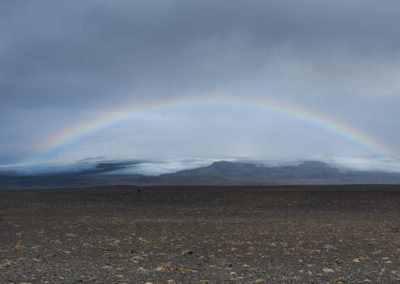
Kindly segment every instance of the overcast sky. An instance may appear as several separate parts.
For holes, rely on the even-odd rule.
[[[132,105],[178,97],[208,97],[214,94],[245,98],[250,101],[256,98],[271,99],[327,115],[371,136],[400,152],[400,30],[400,1],[347,0],[343,1],[164,1],[71,1],[0,1],[0,164],[24,163],[44,143],[64,130],[125,105]],[[377,157],[377,154],[322,129],[284,115],[249,108],[199,105],[152,112],[84,137],[47,156],[47,160],[70,161],[100,156],[108,158],[164,158],[201,157],[215,158],[244,157],[298,159],[347,157],[351,159]]]

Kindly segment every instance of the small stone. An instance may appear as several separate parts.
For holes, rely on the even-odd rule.
[[[232,262],[231,262],[226,259],[223,259],[217,262],[218,265],[224,265],[231,266],[233,265]]]
[[[248,268],[251,267],[247,264],[243,264],[242,267],[244,268]]]
[[[262,279],[258,279],[253,282],[256,284],[264,283],[264,280]]]
[[[166,272],[167,270],[167,268],[160,266],[156,268],[155,271],[158,272]]]
[[[334,273],[335,271],[333,269],[329,268],[324,268],[321,270],[325,273]]]
[[[182,269],[181,272],[184,273],[194,273],[198,272],[198,270],[190,269]]]
[[[6,260],[4,262],[0,264],[0,267],[11,267],[13,264],[13,262]]]
[[[357,263],[358,263],[361,261],[357,258],[356,258],[352,260],[352,262]]]
[[[140,261],[144,259],[142,256],[138,255],[137,254],[134,258],[133,256],[133,260],[136,261]]]
[[[371,283],[373,281],[369,279],[364,279],[363,282],[367,283]]]
[[[337,247],[336,247],[332,245],[327,244],[326,246],[325,244],[323,248],[326,250],[337,250]]]
[[[148,274],[149,272],[149,270],[144,268],[145,267],[139,267],[137,270],[141,273]]]
[[[19,250],[23,250],[25,247],[24,246],[20,244],[16,244],[15,247],[15,249]]]
[[[184,251],[182,254],[182,255],[186,255],[187,254],[188,255],[192,255],[194,253],[193,250],[186,250],[188,251]]]
[[[173,280],[166,280],[162,283],[165,284],[174,284],[177,283]]]

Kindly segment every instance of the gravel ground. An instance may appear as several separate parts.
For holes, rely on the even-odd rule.
[[[359,191],[362,187],[343,186],[335,188],[314,187],[312,191],[286,188],[142,188],[126,187],[56,190],[0,191],[0,283],[226,283],[400,283],[400,187],[386,187],[374,186],[375,190]]]

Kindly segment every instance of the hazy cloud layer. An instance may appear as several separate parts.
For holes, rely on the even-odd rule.
[[[34,151],[41,142],[69,126],[89,119],[92,113],[105,112],[118,106],[178,96],[201,96],[213,93],[239,96],[268,97],[303,106],[340,119],[375,136],[395,148],[400,149],[400,135],[398,131],[400,100],[400,20],[398,16],[399,1],[159,1],[5,1],[0,4],[0,140],[0,163],[21,162]],[[161,156],[187,156],[220,157],[235,156],[291,157],[368,156],[368,152],[344,141],[335,139],[330,134],[285,118],[244,110],[218,109],[217,115],[211,116],[208,109],[188,109],[174,113],[154,114],[87,137],[58,153],[53,159],[70,160],[106,154],[111,158]]]

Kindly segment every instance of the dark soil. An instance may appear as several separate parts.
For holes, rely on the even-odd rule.
[[[369,186],[317,187],[287,188],[211,188],[189,187],[183,188],[161,187],[157,188],[113,187],[107,188],[12,191],[0,191],[0,283],[237,283],[381,283],[398,283],[400,279],[400,186]]]

